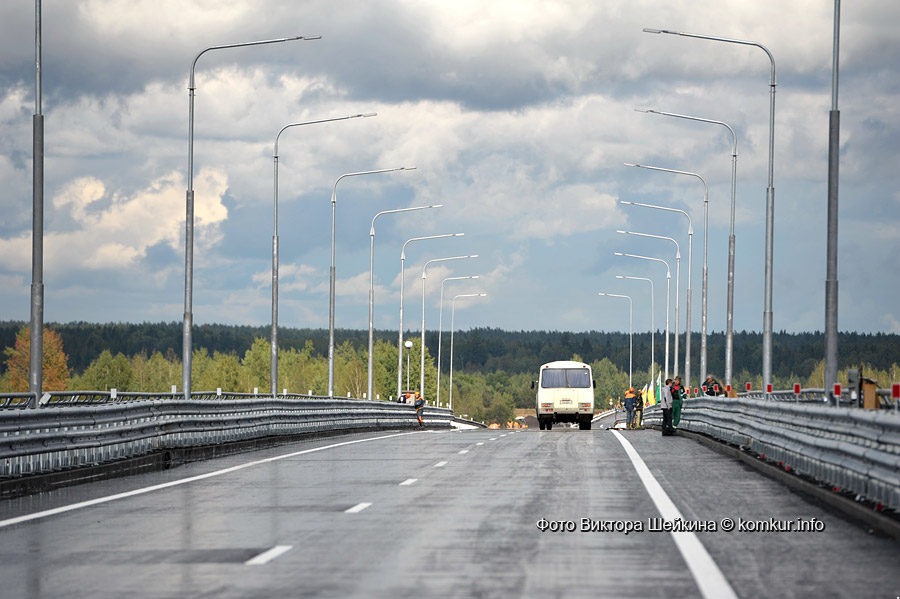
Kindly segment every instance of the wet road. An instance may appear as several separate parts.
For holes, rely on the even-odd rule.
[[[873,535],[732,459],[684,437],[664,438],[654,430],[614,432],[595,427],[591,432],[572,429],[507,431],[486,430],[355,435],[307,442],[182,466],[176,469],[76,487],[0,503],[0,598],[374,597],[688,597],[900,597],[899,544]],[[682,522],[717,530],[693,533],[650,530]],[[765,532],[758,529],[800,525],[810,530]],[[730,518],[737,530],[721,530]]]

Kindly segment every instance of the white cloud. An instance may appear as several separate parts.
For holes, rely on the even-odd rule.
[[[109,193],[101,180],[90,177],[77,178],[66,185],[51,200],[53,208],[68,213],[75,225],[67,231],[45,231],[45,269],[61,272],[79,268],[96,269],[114,269],[130,267],[145,255],[148,248],[159,243],[164,243],[175,249],[181,247],[185,220],[181,216],[184,204],[183,180],[176,172],[154,181],[146,188],[130,196]],[[200,172],[195,184],[195,244],[203,250],[220,242],[219,226],[227,217],[227,211],[222,204],[222,197],[227,187],[227,177],[222,172],[206,169]],[[24,258],[30,251],[30,239],[24,237],[2,241],[8,251],[17,255],[15,262],[23,266],[31,263]]]

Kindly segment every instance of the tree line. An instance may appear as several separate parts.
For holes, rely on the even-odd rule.
[[[597,383],[596,408],[604,408],[623,394],[629,383],[629,335],[615,332],[505,331],[488,327],[455,333],[453,411],[478,419],[503,422],[512,418],[513,409],[533,407],[534,393],[530,385],[540,364],[565,358],[591,363]],[[49,325],[45,333],[44,386],[46,390],[104,390],[168,392],[181,385],[181,323],[106,324],[72,323]],[[269,392],[270,349],[267,327],[195,325],[191,380],[194,391]],[[327,394],[327,329],[279,329],[279,392]],[[787,334],[774,334],[773,383],[776,389],[790,389],[794,383],[816,388],[824,386],[824,337],[818,333]],[[900,353],[900,335],[844,333],[840,337],[841,365],[839,380],[846,383],[846,368],[863,365],[864,375],[884,387],[900,378],[897,357]],[[367,389],[367,331],[337,330],[336,335],[335,370],[335,395],[362,398]],[[24,323],[4,322],[0,324],[0,347],[6,347],[0,380],[0,392],[28,391],[28,329]],[[377,331],[374,355],[374,393],[382,400],[396,397],[396,331]],[[755,368],[761,364],[761,334],[744,332],[735,334],[734,383],[741,389],[747,381],[759,390],[762,380]],[[649,380],[650,333],[634,334],[633,382],[640,387]],[[436,399],[438,337],[436,332],[425,335],[425,397]],[[708,370],[722,380],[725,335],[715,333],[708,335]],[[418,388],[421,345],[420,336],[410,331],[406,337],[415,343],[410,352],[410,388]],[[449,335],[442,336],[441,404],[449,403]],[[664,355],[664,335],[656,333],[656,372]],[[699,365],[699,334],[692,342],[693,366]]]

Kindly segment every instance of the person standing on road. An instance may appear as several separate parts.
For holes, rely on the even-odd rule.
[[[672,427],[672,413],[673,399],[671,386],[672,380],[670,379],[666,379],[665,384],[661,389],[660,404],[663,412],[662,433],[663,436],[675,435],[675,431]]]
[[[425,401],[417,391],[416,391],[414,404],[417,420],[420,427],[424,427],[424,423],[423,416]]]
[[[636,396],[634,388],[631,386],[625,394],[624,402],[627,418],[627,428],[629,429],[633,428],[634,411],[636,403]]]
[[[672,422],[673,428],[677,428],[680,421],[684,398],[686,400],[686,393],[682,384],[681,376],[676,376],[672,385],[673,406],[672,417]]]
[[[634,424],[633,428],[638,429],[642,428],[641,426],[642,420],[642,416],[644,405],[644,398],[642,394],[641,390],[637,390],[635,400],[635,407]]]

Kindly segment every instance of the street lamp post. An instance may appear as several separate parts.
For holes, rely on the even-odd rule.
[[[335,269],[335,223],[336,201],[336,187],[341,180],[347,177],[376,174],[407,170],[415,170],[416,167],[397,167],[393,168],[382,169],[342,174],[334,183],[331,201],[331,257],[329,303],[329,335],[328,358],[328,396],[333,398],[334,378],[334,329],[335,307],[335,286],[336,282]]]
[[[449,376],[450,380],[449,401],[449,408],[452,412],[453,366],[454,331],[455,305],[456,300],[462,297],[485,297],[486,293],[470,293],[468,294],[458,294],[452,299],[451,306],[451,332],[450,355],[450,359]]]
[[[635,258],[659,262],[663,263],[666,267],[667,271],[666,276],[667,287],[666,292],[666,322],[665,345],[664,378],[668,380],[669,366],[669,314],[670,310],[669,306],[670,290],[670,271],[669,264],[663,259],[625,253],[616,252],[615,255]]]
[[[691,333],[692,267],[692,239],[693,233],[692,220],[689,214],[685,211],[680,209],[655,205],[620,200],[620,204],[638,206],[666,211],[677,212],[685,216],[688,220],[689,225],[688,230],[688,279],[686,293],[686,316],[685,365],[684,369],[685,377],[685,386],[690,388],[691,358]],[[676,347],[677,349],[677,337],[676,339]],[[676,359],[678,353],[676,349]]]
[[[441,357],[442,347],[442,309],[443,301],[444,285],[447,281],[469,279],[478,279],[480,275],[472,275],[470,276],[466,276],[448,277],[442,280],[441,286],[439,308],[438,358],[437,359],[438,368],[437,375],[437,395],[436,402],[439,407],[440,404],[440,383],[442,363]]]
[[[629,387],[633,387],[632,377],[633,357],[633,302],[631,297],[626,295],[614,294],[599,292],[598,295],[601,296],[624,298],[629,299]]]
[[[29,401],[29,408],[36,409],[42,395],[43,357],[44,288],[43,281],[44,181],[44,116],[42,112],[42,11],[40,0],[35,0],[35,112],[33,116],[33,222],[32,245],[32,282],[30,290],[30,329],[29,390],[32,395]]]
[[[184,399],[191,399],[192,336],[193,316],[192,311],[193,265],[194,209],[193,172],[194,103],[195,91],[195,68],[198,60],[205,53],[212,50],[251,46],[300,40],[321,40],[321,36],[295,37],[212,46],[205,49],[196,55],[191,66],[189,80],[189,111],[188,176],[186,196],[186,221],[185,230],[186,234],[185,251],[185,286],[183,336],[183,361],[182,384]]]
[[[275,137],[273,158],[274,164],[274,208],[272,274],[272,310],[271,343],[270,387],[273,398],[277,395],[278,365],[278,347],[277,343],[278,323],[278,287],[279,265],[278,214],[279,170],[278,172],[279,156],[278,145],[281,134],[290,128],[299,126],[365,117],[377,116],[377,113],[366,113],[287,124],[281,129]]]
[[[735,244],[735,209],[737,150],[736,134],[731,126],[722,121],[653,110],[645,110],[635,109],[641,112],[650,113],[696,121],[722,125],[728,129],[731,134],[733,143],[732,151],[731,203],[727,290],[726,323],[725,348],[725,382],[726,386],[733,384],[733,316],[734,294]]]
[[[374,254],[375,222],[379,216],[386,214],[391,214],[418,210],[422,209],[439,208],[444,205],[441,204],[382,211],[376,214],[372,221],[370,232],[370,259],[369,312],[368,349],[368,370],[367,374],[368,386],[367,384],[368,399],[373,399],[373,373],[374,363],[373,359],[374,351]]]
[[[650,283],[651,293],[650,297],[651,301],[651,352],[650,375],[650,384],[652,389],[654,384],[653,375],[654,375],[655,357],[654,349],[655,343],[655,329],[654,306],[654,298],[653,283],[650,278],[642,277],[637,277],[622,275],[616,275],[617,279],[643,280]]]
[[[619,230],[617,233],[627,234],[644,237],[668,240],[674,243],[676,248],[676,282],[675,305],[675,322],[674,326],[675,336],[674,344],[673,377],[677,377],[679,373],[679,332],[679,304],[680,258],[680,247],[678,243],[674,238],[630,231],[623,231]]]
[[[425,304],[426,288],[427,268],[431,263],[436,262],[473,258],[478,258],[477,254],[473,255],[467,255],[443,258],[434,259],[427,261],[423,267],[422,278],[422,314],[421,337],[420,366],[420,391],[421,397],[425,398],[425,327],[425,318],[426,308]],[[437,407],[437,402],[435,399],[435,404]]]
[[[772,304],[773,277],[774,201],[774,136],[775,114],[776,69],[773,55],[765,46],[756,42],[674,31],[643,28],[644,32],[658,34],[662,33],[758,47],[765,52],[770,61],[770,99],[767,196],[765,255],[765,292],[763,322],[763,392],[768,395],[768,387],[771,382],[772,364],[773,309]]]
[[[840,138],[840,113],[838,105],[839,77],[840,0],[834,0],[834,11],[833,63],[832,80],[832,105],[829,114],[829,141],[827,198],[825,316],[825,357],[824,361],[825,395],[832,405],[839,406],[839,398],[833,394],[834,385],[837,381],[838,351],[838,232]]]
[[[404,286],[405,276],[404,271],[406,246],[412,242],[433,239],[463,236],[465,233],[454,233],[411,238],[404,242],[401,252],[400,279],[400,302],[399,325],[398,348],[397,390],[398,399],[402,390],[402,359],[403,337],[403,312]]]
[[[409,375],[410,369],[409,365],[410,359],[410,352],[413,345],[413,341],[408,340],[403,344],[406,348],[407,352],[407,389],[409,389]]]
[[[708,285],[708,186],[704,178],[698,174],[690,172],[645,165],[626,163],[626,166],[642,168],[659,171],[691,176],[698,178],[704,184],[704,239],[701,302],[701,339],[700,368],[701,380],[705,380],[707,373],[707,309]]]

